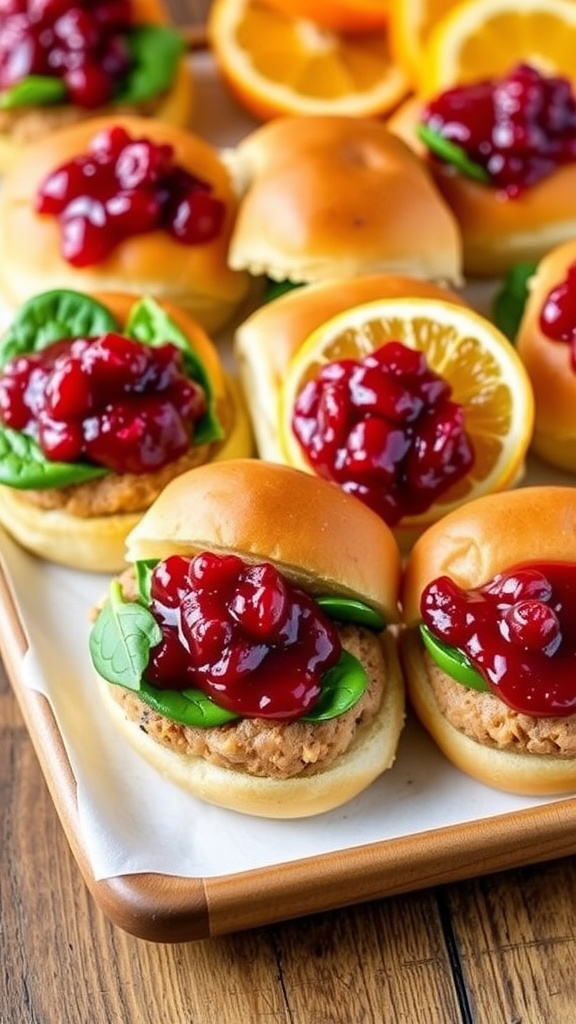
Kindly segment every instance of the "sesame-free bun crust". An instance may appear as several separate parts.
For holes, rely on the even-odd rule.
[[[493,788],[522,795],[543,796],[561,795],[576,792],[576,758],[564,758],[500,749],[485,745],[471,738],[451,724],[439,709],[429,681],[423,656],[423,648],[416,632],[411,630],[402,640],[402,661],[410,702],[419,719],[438,747],[450,762],[467,775]]]
[[[576,474],[576,372],[571,361],[571,344],[551,340],[542,332],[539,322],[540,314],[549,293],[565,280],[570,265],[576,262],[576,241],[573,240],[555,248],[542,259],[530,281],[528,297],[516,341],[516,347],[531,379],[535,401],[535,428],[532,443],[533,450],[547,463]]]
[[[277,424],[279,395],[282,379],[291,358],[314,330],[340,312],[366,302],[382,298],[417,297],[436,298],[462,305],[467,305],[457,293],[434,283],[403,275],[377,274],[353,278],[344,285],[338,279],[299,287],[260,307],[241,323],[235,332],[234,347],[241,382],[245,394],[250,396],[249,409],[258,451],[262,458],[282,462],[284,456],[279,442]]]
[[[152,119],[125,116],[96,119],[59,130],[31,145],[4,180],[0,197],[0,229],[3,241],[3,257],[0,269],[0,295],[10,308],[16,307],[36,293],[54,288],[69,288],[84,291],[123,291],[135,295],[150,294],[158,299],[173,302],[195,317],[208,330],[216,330],[226,322],[246,295],[249,282],[248,276],[230,269],[227,262],[228,246],[236,212],[236,200],[228,173],[217,152],[209,143],[181,128]],[[33,202],[40,184],[48,174],[71,159],[85,153],[96,132],[113,125],[122,125],[131,136],[173,146],[175,162],[212,185],[215,195],[225,203],[226,215],[222,229],[214,240],[201,245],[182,245],[161,229],[129,237],[119,244],[104,261],[77,269],[60,255],[60,230],[56,217],[36,214]]]
[[[518,198],[507,200],[492,187],[478,183],[456,172],[450,167],[435,160],[428,160],[428,165],[438,189],[459,224],[462,238],[464,273],[473,276],[498,276],[519,261],[538,261],[552,248],[576,236],[576,163],[567,164],[524,191]],[[405,103],[388,123],[389,129],[423,156],[423,147],[414,134],[422,107],[419,101],[412,99]]]
[[[481,497],[462,506],[427,529],[415,543],[406,565],[403,579],[401,600],[404,621],[410,625],[420,620],[420,597],[427,583],[442,575],[449,575],[459,586],[469,589],[482,585],[495,575],[523,562],[538,560],[551,562],[576,561],[576,488],[557,486],[533,486]]]
[[[188,756],[163,746],[142,731],[137,722],[129,719],[113,696],[113,685],[98,679],[105,707],[122,735],[137,751],[168,779],[188,790],[206,802],[247,814],[272,818],[300,818],[327,812],[353,799],[393,764],[399,738],[404,722],[404,689],[394,639],[384,634],[382,639],[386,666],[386,685],[381,706],[375,718],[367,725],[358,728],[352,745],[329,766],[310,775],[281,779],[251,776],[247,773],[217,766],[199,757]]]
[[[188,56],[184,54],[178,64],[173,82],[167,92],[140,105],[131,107],[112,103],[94,110],[79,107],[69,103],[22,108],[16,112],[5,112],[3,126],[0,130],[0,173],[6,173],[18,160],[27,146],[50,133],[63,127],[98,117],[130,113],[150,117],[186,128],[191,122],[194,106],[194,80]],[[134,25],[168,24],[170,20],[161,0],[132,0]]]
[[[400,555],[393,534],[378,516],[356,499],[342,492],[337,486],[295,469],[254,459],[239,459],[199,467],[173,480],[163,491],[127,539],[127,560],[162,558],[175,553],[192,555],[203,550],[237,554],[246,559],[271,561],[285,575],[310,592],[340,594],[362,600],[382,612],[389,623],[398,619],[397,599],[400,575]]]
[[[230,266],[280,280],[307,282],[385,272],[458,283],[461,277],[459,232],[454,219],[419,158],[380,122],[361,118],[335,116],[281,117],[256,129],[226,156],[243,196],[230,247]]]
[[[63,508],[44,508],[30,501],[24,491],[0,485],[0,523],[21,546],[38,557],[84,571],[99,572],[117,572],[124,566],[126,538],[139,522],[144,510],[120,512],[102,515],[75,515]],[[191,341],[203,362],[213,386],[215,403],[222,409],[225,403],[232,406],[229,432],[225,439],[210,448],[210,457],[215,461],[246,456],[252,452],[253,442],[247,411],[238,385],[223,369],[216,350],[203,331],[186,313],[169,303],[161,303],[165,310]],[[124,324],[136,299],[122,293],[99,293],[95,297],[110,309],[120,323]]]

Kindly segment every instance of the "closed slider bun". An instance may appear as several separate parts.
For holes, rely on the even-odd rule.
[[[334,720],[318,722],[241,719],[209,730],[185,729],[160,716],[151,717],[136,694],[114,683],[99,681],[105,705],[123,736],[167,777],[206,801],[248,814],[281,818],[302,817],[327,811],[352,799],[392,765],[404,719],[403,685],[394,640],[389,631],[381,635],[350,624],[342,628],[342,643],[359,656],[369,674],[369,698],[371,711],[352,708]],[[195,469],[169,484],[127,539],[127,560],[163,558],[171,554],[193,555],[201,551],[237,555],[249,562],[270,562],[299,587],[312,594],[337,594],[361,600],[393,621],[398,619],[399,552],[393,537],[378,517],[330,484],[289,468],[247,458]],[[198,733],[207,733],[207,754],[193,754],[194,744],[205,743]],[[288,772],[277,767],[286,760],[293,765]],[[219,760],[209,755],[214,745],[220,753]]]
[[[96,109],[83,108],[70,103],[23,107],[0,111],[0,173],[5,173],[18,159],[27,145],[56,130],[82,121],[110,115],[129,114],[154,117],[165,122],[185,127],[190,123],[194,104],[194,86],[192,70],[187,56],[184,52],[177,65],[175,76],[168,90],[162,94],[129,107],[125,104],[111,103]],[[161,0],[132,0],[134,26],[169,24],[168,13]]]
[[[255,130],[226,156],[242,198],[230,248],[230,266],[278,280],[309,282],[386,272],[455,283],[461,279],[459,229],[419,158],[379,121],[343,116],[312,116],[304,118],[278,118]]]
[[[426,160],[436,186],[459,224],[463,248],[463,268],[466,275],[492,277],[503,273],[517,262],[539,260],[552,248],[576,236],[576,162],[561,166],[513,199],[506,199],[495,189],[456,172],[454,168],[437,160]],[[420,100],[409,99],[387,123],[389,128],[425,159],[425,148],[415,135],[422,108]]]
[[[495,694],[473,690],[447,676],[425,651],[416,627],[421,619],[420,601],[423,590],[433,580],[446,574],[465,590],[479,587],[497,574],[525,562],[576,562],[576,490],[566,487],[543,486],[523,488],[474,500],[430,527],[417,541],[406,564],[401,597],[406,629],[402,641],[402,656],[410,701],[420,720],[447,758],[462,771],[486,784],[507,791],[530,795],[568,794],[576,789],[576,715],[537,717],[515,712]]]
[[[550,292],[566,280],[569,267],[576,262],[576,241],[572,240],[551,250],[540,262],[530,282],[528,297],[516,340],[516,346],[532,382],[535,401],[535,427],[531,447],[542,459],[555,466],[576,474],[576,372],[571,362],[571,345],[551,339],[544,334],[539,324],[540,314]]]
[[[0,229],[3,241],[3,257],[0,269],[0,297],[13,309],[35,294],[53,288],[67,288],[86,291],[122,291],[135,295],[147,294],[176,304],[193,316],[209,331],[217,330],[227,321],[246,295],[249,282],[248,276],[231,270],[227,263],[228,246],[236,212],[236,200],[228,173],[214,148],[204,140],[185,130],[156,120],[129,116],[99,119],[80,123],[53,133],[31,145],[4,180],[0,196]],[[129,236],[119,243],[104,260],[82,267],[74,267],[60,254],[60,228],[56,217],[35,213],[34,205],[37,191],[48,174],[72,159],[86,153],[91,141],[100,130],[117,126],[125,129],[132,138],[142,138],[173,147],[175,163],[212,186],[214,195],[225,204],[225,217],[220,231],[212,240],[199,244],[182,244],[162,229]]]
[[[124,566],[126,537],[170,477],[208,459],[216,460],[249,455],[252,449],[252,436],[243,400],[236,382],[225,372],[215,347],[202,329],[183,311],[169,303],[160,303],[163,309],[186,335],[202,361],[212,385],[215,409],[225,431],[222,440],[189,448],[189,452],[155,472],[142,474],[109,474],[99,479],[57,490],[33,491],[21,490],[4,485],[0,486],[0,522],[16,541],[33,554],[50,561],[86,571],[101,572],[117,572]],[[97,293],[94,297],[109,309],[121,325],[125,324],[136,299],[123,293]]]
[[[291,358],[314,330],[343,310],[377,299],[416,296],[442,299],[464,305],[464,300],[455,292],[434,283],[403,275],[375,274],[350,279],[344,284],[338,279],[299,287],[260,307],[239,325],[234,335],[234,348],[241,383],[245,394],[250,396],[249,409],[258,451],[262,458],[278,461],[284,460],[278,437],[278,402],[282,379]]]

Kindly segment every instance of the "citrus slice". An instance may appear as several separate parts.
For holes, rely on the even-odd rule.
[[[388,36],[386,29],[351,35],[338,33],[305,19],[300,19],[275,11],[263,0],[215,0],[208,17],[208,37],[217,65],[230,90],[242,106],[258,119],[264,120],[280,115],[339,114],[355,116],[370,116],[388,112],[396,106],[408,90],[407,78],[391,59]]]
[[[481,79],[499,76],[521,61],[529,63],[545,74],[560,74],[575,82],[576,72],[574,57],[576,46],[576,3],[572,0],[463,0],[448,11],[432,29],[423,51],[420,83],[421,91],[428,96],[435,95],[455,85],[472,83]]]
[[[476,312],[438,299],[400,298],[373,301],[342,312],[318,327],[293,355],[283,379],[278,404],[278,438],[283,460],[307,472],[313,470],[292,429],[292,413],[303,386],[316,378],[324,364],[343,359],[359,360],[393,339],[424,353],[429,367],[447,381],[452,389],[452,400],[463,407],[465,428],[474,450],[473,464],[465,476],[451,486],[424,513],[402,519],[398,526],[403,530],[418,532],[457,506],[481,495],[513,486],[522,474],[526,453],[532,436],[534,417],[533,393],[527,373],[518,355],[507,339],[487,320]]]
[[[389,26],[392,54],[414,85],[419,83],[423,49],[431,29],[459,0],[390,0]]]
[[[266,0],[269,6],[292,17],[304,18],[336,31],[353,32],[364,32],[384,27],[388,21],[390,0],[331,0],[327,2],[323,0]]]

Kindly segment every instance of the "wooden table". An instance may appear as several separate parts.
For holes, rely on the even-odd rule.
[[[221,938],[171,945],[152,944],[124,933],[106,919],[86,889],[61,828],[6,675],[0,667],[0,949],[0,1024],[299,1024],[496,1024],[568,1024],[576,1018],[574,1004],[576,957],[576,861],[572,858],[388,899]],[[181,23],[200,22],[207,3],[198,0],[171,0],[172,12]]]
[[[108,922],[87,891],[58,821],[12,691],[2,670],[0,676],[0,945],[3,966],[0,975],[0,1024],[261,1024],[541,1024],[569,1024],[575,1019],[576,921],[576,859],[571,858],[313,916],[226,937],[172,945],[152,944],[127,934]]]

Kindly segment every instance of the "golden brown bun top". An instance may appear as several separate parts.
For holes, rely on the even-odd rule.
[[[242,299],[248,285],[243,275],[232,272],[227,265],[228,244],[237,204],[230,177],[215,148],[199,137],[177,126],[153,119],[130,116],[114,116],[79,123],[52,133],[29,146],[4,180],[0,197],[0,229],[2,233],[4,259],[0,274],[8,303],[16,306],[35,293],[51,287],[69,287],[81,290],[126,290],[184,302],[187,292],[204,294],[211,300]],[[60,228],[56,217],[39,215],[34,210],[34,200],[40,185],[48,174],[70,160],[86,153],[91,141],[99,130],[122,125],[132,138],[144,138],[173,147],[175,162],[211,185],[215,196],[222,200],[226,209],[224,224],[216,239],[200,245],[182,245],[162,229],[131,236],[119,244],[105,260],[87,267],[74,268],[60,254]]]
[[[498,190],[456,172],[452,166],[425,157],[426,150],[416,136],[416,127],[421,117],[422,102],[411,97],[387,122],[389,129],[425,159],[436,185],[460,226],[464,251],[464,266],[467,273],[493,276],[504,271],[517,261],[539,259],[554,246],[576,235],[576,163],[561,166],[513,199],[504,199]]]
[[[304,118],[278,118],[260,127],[243,140],[230,157],[240,191],[245,191],[231,245],[231,264],[280,279],[307,281],[380,272],[407,273],[430,279],[460,281],[460,239],[456,222],[436,189],[422,161],[380,121],[342,116],[312,116]]]
[[[405,622],[412,623],[421,618],[419,608],[422,591],[429,582],[442,575],[447,575],[466,590],[482,585],[495,575],[523,562],[534,561],[576,561],[576,488],[557,486],[533,486],[481,497],[461,507],[427,529],[415,543],[406,565],[401,596]]]
[[[253,459],[239,459],[200,467],[172,480],[129,536],[127,542],[127,559],[164,558],[171,554],[192,554],[204,550],[238,554],[246,559],[271,561],[287,576],[312,593],[336,593],[360,599],[383,612],[388,622],[398,619],[397,601],[400,575],[400,555],[393,534],[379,517],[355,498],[346,494],[333,484],[289,467]]]
[[[379,298],[419,297],[440,299],[467,306],[464,299],[455,292],[438,284],[408,276],[383,273],[353,278],[344,283],[339,279],[307,285],[297,288],[258,308],[238,328],[236,334],[239,343],[248,346],[252,343],[266,345],[267,352],[276,374],[281,374],[293,355],[313,331],[341,311]]]

